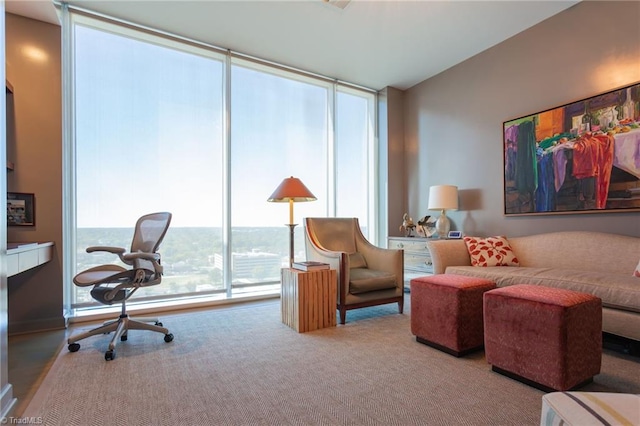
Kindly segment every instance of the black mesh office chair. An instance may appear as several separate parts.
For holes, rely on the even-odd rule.
[[[129,268],[113,264],[100,265],[79,273],[73,279],[75,285],[82,287],[92,286],[91,295],[94,299],[103,304],[110,305],[120,302],[122,307],[121,314],[118,318],[107,322],[99,327],[72,337],[68,338],[68,351],[75,352],[81,348],[78,341],[97,334],[106,334],[116,331],[104,356],[107,361],[115,359],[115,347],[117,340],[126,341],[129,329],[149,330],[164,334],[164,342],[171,342],[174,337],[168,329],[164,328],[157,318],[139,318],[135,320],[128,317],[126,310],[126,300],[140,288],[160,284],[162,276],[161,256],[157,251],[169,227],[172,215],[166,212],[146,214],[137,220],[130,253],[123,248],[99,246],[89,247],[85,250],[89,253],[96,252],[109,252],[117,255]]]

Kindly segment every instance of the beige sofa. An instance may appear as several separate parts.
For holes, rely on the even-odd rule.
[[[461,240],[436,240],[428,242],[435,274],[442,273],[455,274],[486,278],[495,281],[498,287],[523,283],[563,288],[592,294],[601,298],[603,305],[603,331],[612,334],[640,341],[640,278],[632,276],[640,257],[640,238],[597,232],[570,231],[507,238],[521,266],[473,267],[465,243]]]

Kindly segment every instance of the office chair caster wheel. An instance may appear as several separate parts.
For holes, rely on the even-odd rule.
[[[174,337],[172,333],[171,333],[164,335],[164,341],[168,343],[169,342],[173,341]]]
[[[113,350],[109,350],[105,352],[105,360],[108,361],[113,360],[115,357],[115,353]]]
[[[125,334],[121,336],[120,339],[120,340],[124,342],[125,340],[126,342],[128,338],[129,337]]]
[[[80,348],[80,344],[76,343],[72,343],[68,345],[68,350],[71,352],[77,352]]]
[[[163,326],[163,323],[158,321],[159,322],[155,322],[155,325],[161,327]]]

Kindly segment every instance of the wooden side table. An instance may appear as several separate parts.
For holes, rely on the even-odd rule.
[[[328,327],[336,326],[337,294],[337,277],[336,270],[329,269],[307,272],[295,269],[283,268],[281,272],[281,318],[283,323],[301,333]]]

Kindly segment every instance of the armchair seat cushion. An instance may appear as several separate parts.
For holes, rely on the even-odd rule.
[[[383,271],[366,268],[352,268],[350,271],[350,280],[349,293],[356,294],[387,289],[393,289],[397,286],[395,274]]]

